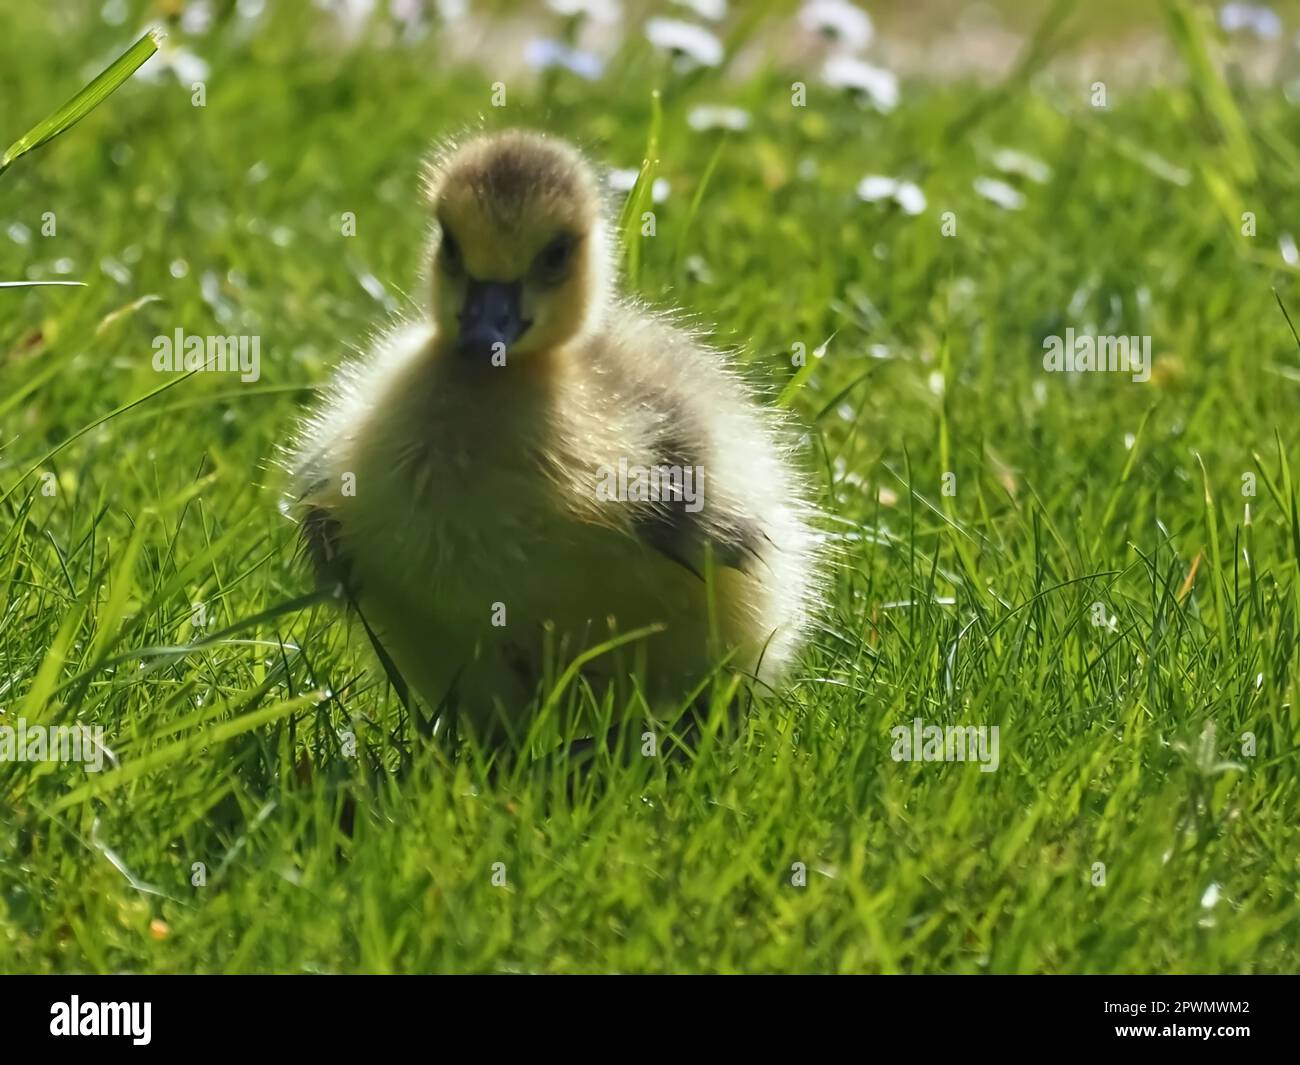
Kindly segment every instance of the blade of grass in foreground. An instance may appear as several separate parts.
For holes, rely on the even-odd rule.
[[[1219,581],[1223,572],[1217,525],[1217,514],[1204,461],[1199,453],[1194,453],[1202,472],[1204,513],[1208,533],[1211,567],[1209,576],[1212,587],[1216,623],[1222,647],[1226,650],[1228,646],[1228,636],[1222,592]]]
[[[147,773],[163,768],[205,747],[214,747],[226,741],[321,701],[324,697],[324,692],[312,691],[269,707],[229,719],[198,733],[162,746],[131,760],[120,768],[101,775],[58,799],[48,810],[56,813],[76,804],[119,788]]]
[[[139,67],[158,50],[159,34],[151,30],[59,109],[31,129],[11,145],[0,159],[0,174],[4,173],[18,158],[42,146],[69,129],[93,110],[124,83]]]
[[[659,164],[658,152],[662,121],[662,106],[658,89],[651,92],[651,115],[647,142],[637,180],[624,203],[618,223],[620,243],[625,262],[625,274],[630,291],[635,289],[639,279],[642,215],[653,203],[653,187]]]

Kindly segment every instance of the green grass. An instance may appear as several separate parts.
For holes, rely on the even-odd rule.
[[[740,83],[711,72],[676,76],[635,41],[604,84],[507,74],[508,107],[489,106],[492,73],[446,63],[435,36],[412,46],[336,46],[304,5],[276,5],[255,37],[224,23],[191,45],[213,64],[202,109],[175,80],[130,82],[60,141],[19,163],[0,182],[0,279],[82,279],[88,288],[0,289],[0,706],[3,718],[100,724],[121,768],[0,763],[0,971],[481,971],[1266,972],[1294,969],[1300,933],[1300,694],[1297,690],[1300,536],[1295,489],[1300,352],[1279,303],[1300,316],[1300,287],[1277,247],[1297,233],[1298,114],[1275,89],[1237,87],[1205,56],[1201,20],[1176,22],[1189,77],[1164,87],[1110,85],[1108,110],[1089,107],[1087,85],[1017,76],[1002,86],[906,84],[896,112],[881,116],[821,87],[808,62],[809,106],[791,107],[789,71],[762,66]],[[355,625],[315,603],[276,504],[275,450],[335,363],[418,295],[425,217],[415,193],[419,160],[432,139],[475,121],[556,129],[614,166],[637,167],[651,134],[651,86],[661,88],[657,173],[673,187],[633,260],[646,298],[692,311],[805,426],[838,551],[830,617],[791,685],[677,769],[637,755],[600,764],[570,796],[564,766],[525,757],[492,769],[472,750],[449,754],[418,736]],[[109,29],[70,5],[6,5],[0,15],[0,143],[19,135],[135,39],[138,22]],[[1153,379],[1044,373],[1042,338],[1067,329],[1154,337]],[[261,380],[154,374],[151,339],[175,331],[261,335]],[[890,728],[913,720],[1000,726],[1001,767],[892,761]],[[1045,185],[1021,179],[1024,210],[1000,209],[971,188],[1001,146],[1025,150],[1052,168]],[[929,199],[921,216],[858,201],[853,190],[867,173],[912,177]],[[749,108],[752,129],[729,136],[691,131],[684,116],[699,101]],[[796,381],[790,351],[828,340],[824,357]],[[1255,212],[1256,236],[1242,236],[1239,211]]]

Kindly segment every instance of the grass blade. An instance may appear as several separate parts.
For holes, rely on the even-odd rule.
[[[629,290],[635,290],[639,278],[640,262],[642,214],[653,204],[653,187],[659,164],[658,152],[662,120],[660,93],[656,90],[651,93],[651,118],[647,141],[638,177],[623,206],[618,223],[619,237],[625,261],[625,272]]]
[[[93,110],[130,78],[133,73],[157,51],[160,38],[152,29],[93,80],[56,111],[31,129],[11,145],[0,159],[0,174],[4,173],[18,158],[42,146],[69,129]]]

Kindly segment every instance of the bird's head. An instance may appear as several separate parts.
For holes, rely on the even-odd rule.
[[[433,259],[433,308],[439,332],[463,358],[500,365],[500,356],[523,357],[564,344],[597,323],[608,293],[608,238],[599,183],[591,168],[576,150],[562,141],[529,132],[514,131],[480,136],[444,151],[428,166],[427,185],[438,230]]]

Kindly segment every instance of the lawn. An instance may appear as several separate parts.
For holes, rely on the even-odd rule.
[[[1150,26],[1179,64],[1174,77],[1143,83],[1055,62],[1088,27],[1088,5],[1044,4],[1007,77],[945,81],[906,71],[892,109],[824,84],[821,51],[775,57],[757,43],[794,18],[795,5],[731,5],[723,65],[684,71],[648,45],[635,19],[600,80],[519,66],[523,37],[503,35],[500,64],[463,58],[456,23],[402,36],[381,16],[350,40],[309,4],[217,4],[212,26],[170,24],[166,50],[76,128],[0,176],[0,280],[83,280],[85,287],[0,289],[0,721],[98,725],[113,756],[96,774],[73,762],[0,761],[0,971],[281,972],[1293,972],[1300,940],[1299,522],[1297,492],[1300,325],[1300,114],[1276,78],[1244,78],[1200,4],[1152,8]],[[816,639],[787,689],[759,694],[742,724],[707,735],[688,760],[612,756],[578,779],[555,757],[578,686],[539,695],[555,713],[530,749],[507,759],[426,739],[393,691],[360,626],[316,600],[279,503],[277,451],[332,369],[395,314],[418,309],[428,219],[418,193],[420,161],[434,139],[479,123],[561,132],[611,168],[639,168],[650,143],[668,193],[653,205],[653,236],[631,225],[628,285],[654,305],[685,309],[803,429],[835,560],[831,598]],[[57,2],[0,9],[0,142],[16,138],[139,36],[146,5]],[[259,336],[260,376],[155,371],[155,338],[176,332]],[[1150,337],[1147,373],[1046,371],[1044,341],[1069,335]],[[997,726],[999,764],[894,759],[900,725]],[[699,104],[744,108],[746,130],[695,129]],[[564,21],[535,4],[527,32],[560,36]],[[895,198],[872,175],[914,184]]]

